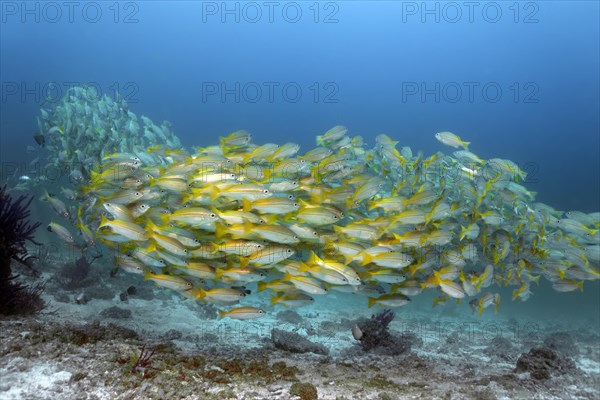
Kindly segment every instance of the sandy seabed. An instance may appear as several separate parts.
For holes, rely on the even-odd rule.
[[[421,306],[415,303],[396,310],[396,318],[390,323],[390,332],[396,335],[411,334],[413,339],[411,349],[399,355],[387,355],[383,352],[364,352],[350,331],[358,317],[369,317],[380,308],[367,309],[362,298],[353,298],[346,293],[318,299],[312,306],[291,310],[282,306],[267,309],[266,317],[247,321],[216,318],[216,308],[187,299],[130,275],[108,278],[107,269],[96,268],[79,283],[58,278],[58,270],[45,270],[46,289],[43,295],[48,307],[34,317],[5,317],[0,320],[0,399],[281,399],[600,399],[600,335],[595,322],[575,324],[555,321],[529,321],[486,312],[481,318],[459,311],[431,311],[431,303]],[[557,369],[550,365],[548,379],[537,379],[529,372],[515,372],[517,361],[522,354],[540,346],[553,348],[559,358]],[[327,348],[330,354],[292,353],[276,348],[271,338],[272,328],[295,332]],[[244,305],[264,306],[268,295],[249,296]],[[135,294],[123,295],[131,285],[136,287]],[[563,358],[571,360],[566,365],[559,362]],[[85,305],[77,303],[83,296]]]

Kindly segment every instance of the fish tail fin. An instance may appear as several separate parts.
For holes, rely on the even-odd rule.
[[[368,308],[370,308],[374,306],[377,300],[376,298],[369,297],[368,300]]]
[[[108,225],[109,222],[110,224],[110,220],[104,215],[103,216],[102,214],[100,223],[98,227],[101,228]]]
[[[263,168],[262,172],[263,174],[263,179],[261,183],[263,184],[267,184],[268,183],[273,182],[273,174],[274,176],[273,166],[271,166]]]
[[[194,300],[203,299],[205,298],[206,294],[206,293],[203,289],[199,288],[195,289],[191,289],[194,290]]]
[[[323,261],[321,259],[312,249],[309,254],[309,262],[313,264],[317,264]]]
[[[211,201],[215,201],[219,196],[220,194],[218,188],[217,190],[217,186],[213,186],[210,191],[210,199]]]
[[[368,211],[371,211],[377,208],[378,207],[377,200],[369,200],[367,204],[367,207]]]
[[[433,284],[439,286],[443,281],[440,276],[439,272],[434,270],[432,278]]]
[[[168,224],[170,221],[171,214],[167,214],[165,213],[160,215],[161,222],[164,224]]]
[[[514,289],[516,290],[513,290],[512,297],[513,302],[518,296],[519,292],[518,294],[518,289]]]
[[[461,227],[461,232],[459,238],[460,241],[462,241],[466,235],[467,229],[466,227],[462,226]]]
[[[319,164],[315,164],[311,169],[311,175],[314,179],[316,183],[320,183],[321,179],[321,177],[319,173]]]
[[[218,222],[216,223],[215,224],[215,235],[217,239],[219,239],[223,237],[227,234],[227,230],[225,225]]]
[[[333,229],[335,233],[339,236],[343,234],[343,227],[342,227],[338,225],[333,225]]]
[[[261,292],[267,289],[267,283],[262,281],[259,281],[257,285],[257,292]]]
[[[355,205],[355,199],[354,196],[350,197],[346,200],[346,204],[345,205],[347,209],[352,209],[358,206],[358,202],[357,201]]]
[[[416,272],[419,265],[420,264],[412,264],[408,266],[408,270],[410,274],[411,277],[415,275]]]
[[[222,310],[218,310],[219,315],[219,319],[220,317],[221,319],[225,317],[227,313],[227,312]]]
[[[252,204],[248,199],[244,199],[242,200],[243,206],[243,211],[248,212],[252,209]]]
[[[373,257],[369,254],[366,254],[366,253],[362,255],[362,261],[360,262],[361,266],[364,266],[371,263],[373,261]]]
[[[271,296],[270,300],[270,304],[273,306],[279,303],[280,300],[281,299],[276,296]]]
[[[156,244],[155,242],[151,242],[146,249],[146,250],[148,253],[152,253],[152,252],[156,251]]]
[[[146,270],[144,274],[144,280],[148,280],[151,279],[152,273],[150,270]]]
[[[156,231],[157,225],[150,219],[149,219],[144,228],[148,235],[149,236],[150,236]]]
[[[48,201],[50,197],[50,196],[47,190],[45,189],[44,188],[44,192],[40,198],[40,200],[44,201]]]
[[[304,262],[300,262],[301,266],[298,269],[299,272],[306,272],[310,271],[310,267],[306,264]]]

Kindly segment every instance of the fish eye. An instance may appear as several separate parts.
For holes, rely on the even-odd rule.
[[[243,297],[246,295],[243,293],[239,293],[239,297]]]
[[[263,192],[265,194],[269,194],[269,190],[268,189],[264,189]]]
[[[210,218],[216,218],[216,214],[215,213],[211,213],[210,216]]]
[[[192,283],[188,282],[186,284],[187,287],[192,287]]]
[[[288,199],[293,200],[294,198],[294,196],[290,194],[286,197],[288,197]]]
[[[188,252],[188,250],[187,249],[183,249],[183,251],[186,255]]]
[[[337,215],[333,215],[333,219],[338,219],[338,216]]]
[[[287,249],[287,251],[286,249],[287,253],[291,253],[292,251],[292,249]]]
[[[141,197],[141,193],[139,192],[135,192],[135,196],[139,197],[140,195]]]
[[[299,207],[299,204],[297,203],[293,203],[294,208],[295,207]]]
[[[313,236],[317,237],[318,236],[318,232],[314,231],[312,232]]]

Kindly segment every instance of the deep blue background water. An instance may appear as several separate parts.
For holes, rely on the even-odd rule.
[[[29,143],[38,107],[34,94],[18,95],[29,88],[39,94],[48,82],[57,82],[65,91],[70,82],[96,82],[105,93],[113,94],[120,87],[134,111],[158,121],[170,120],[186,146],[213,144],[218,136],[243,127],[254,134],[258,142],[294,140],[307,149],[313,144],[313,136],[338,123],[369,140],[384,132],[415,149],[431,152],[443,148],[432,136],[438,130],[450,130],[473,142],[472,149],[481,156],[511,158],[532,171],[530,187],[539,192],[539,199],[563,209],[596,210],[599,203],[599,13],[598,2],[497,3],[478,3],[471,11],[459,2],[460,8],[442,3],[427,3],[428,14],[420,2],[327,2],[274,3],[272,16],[264,3],[208,2],[145,2],[135,3],[78,3],[70,17],[68,8],[33,2],[26,4],[31,13],[25,13],[20,2],[2,2],[0,74],[3,86],[1,131],[3,160],[21,156],[24,145]],[[223,98],[220,86],[233,90],[239,83],[239,103],[231,93]],[[421,84],[434,91],[422,99]],[[299,101],[293,103],[297,86],[303,91]],[[216,84],[219,89],[214,96],[205,91]],[[267,84],[275,87],[273,99],[269,99]],[[405,91],[416,86],[418,92],[413,95]],[[17,83],[19,94],[8,92]],[[468,85],[474,88],[473,97],[469,99]],[[256,86],[263,88],[262,95],[256,96]],[[496,102],[496,88],[503,90]],[[289,85],[287,98],[282,87]]]
[[[266,3],[145,1],[137,3],[77,3],[72,16],[62,3],[27,2],[28,14],[20,1],[1,3],[0,72],[2,87],[0,137],[2,163],[29,159],[24,146],[34,143],[31,138],[45,85],[55,81],[65,90],[71,82],[94,83],[111,96],[120,87],[132,110],[158,121],[170,120],[185,146],[216,144],[218,136],[243,128],[253,133],[256,143],[293,141],[301,144],[304,152],[314,145],[314,136],[340,123],[372,144],[376,134],[385,133],[418,151],[449,150],[435,140],[433,133],[449,129],[472,143],[471,150],[485,158],[497,157],[513,159],[531,174],[527,186],[538,193],[538,199],[563,210],[598,211],[600,202],[599,2],[522,2],[476,3],[472,13],[463,3],[427,3],[428,14],[420,2],[274,2],[272,16]],[[238,99],[231,93],[223,95],[222,87],[233,90],[239,84]],[[269,99],[268,84],[275,88],[273,99]],[[217,86],[217,94],[206,91]],[[302,95],[296,100],[296,87]],[[470,98],[468,87],[475,88]],[[256,87],[263,89],[257,97]]]

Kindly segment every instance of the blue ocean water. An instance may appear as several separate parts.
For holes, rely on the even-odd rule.
[[[536,199],[561,210],[599,211],[600,205],[600,3],[585,1],[514,2],[421,2],[403,1],[263,2],[209,1],[75,2],[70,6],[60,2],[22,2],[4,1],[0,3],[0,158],[3,181],[32,159],[25,147],[36,145],[32,138],[41,106],[55,103],[70,86],[88,84],[113,97],[119,92],[133,112],[159,122],[168,119],[185,147],[216,145],[219,137],[241,128],[250,131],[256,144],[298,142],[303,152],[315,146],[315,136],[340,123],[372,147],[376,136],[384,132],[402,145],[427,154],[450,150],[435,139],[435,132],[450,130],[471,143],[469,149],[484,159],[496,157],[513,160],[528,173],[524,186],[537,193]],[[598,281],[586,282],[584,292],[558,293],[546,282],[535,288],[533,297],[526,303],[509,302],[509,291],[502,302],[502,312],[563,318],[599,320],[600,292]]]
[[[260,3],[220,2],[151,2],[78,5],[71,8],[58,4],[3,2],[0,69],[2,79],[1,160],[15,162],[24,161],[42,99],[49,97],[52,103],[73,84],[91,83],[113,97],[118,90],[129,103],[132,110],[158,121],[169,120],[185,146],[214,144],[219,136],[241,128],[252,132],[257,143],[295,141],[306,151],[314,146],[314,137],[335,124],[343,124],[372,144],[375,136],[383,132],[406,145],[429,154],[445,148],[432,135],[439,130],[451,130],[472,143],[470,149],[484,158],[501,157],[515,161],[530,174],[526,186],[539,194],[537,199],[563,210],[596,211],[600,202],[599,31],[597,2],[477,3],[467,6],[457,3],[383,2]]]
[[[483,157],[508,157],[529,169],[531,189],[539,192],[539,199],[564,210],[577,209],[592,212],[600,202],[599,186],[598,4],[594,2],[492,3],[477,3],[468,7],[442,3],[382,2],[277,3],[268,7],[259,3],[171,1],[167,9],[162,2],[117,3],[69,8],[30,3],[3,2],[0,69],[2,76],[2,159],[19,160],[19,153],[30,141],[41,97],[56,98],[74,83],[94,83],[108,95],[120,90],[134,111],[160,121],[169,119],[186,146],[213,144],[218,136],[243,127],[252,132],[258,142],[294,140],[307,149],[313,145],[313,137],[339,122],[368,141],[383,132],[405,144],[428,153],[444,148],[431,135],[440,130],[452,130],[473,143],[471,148]],[[47,88],[49,83],[57,83],[58,89]]]

